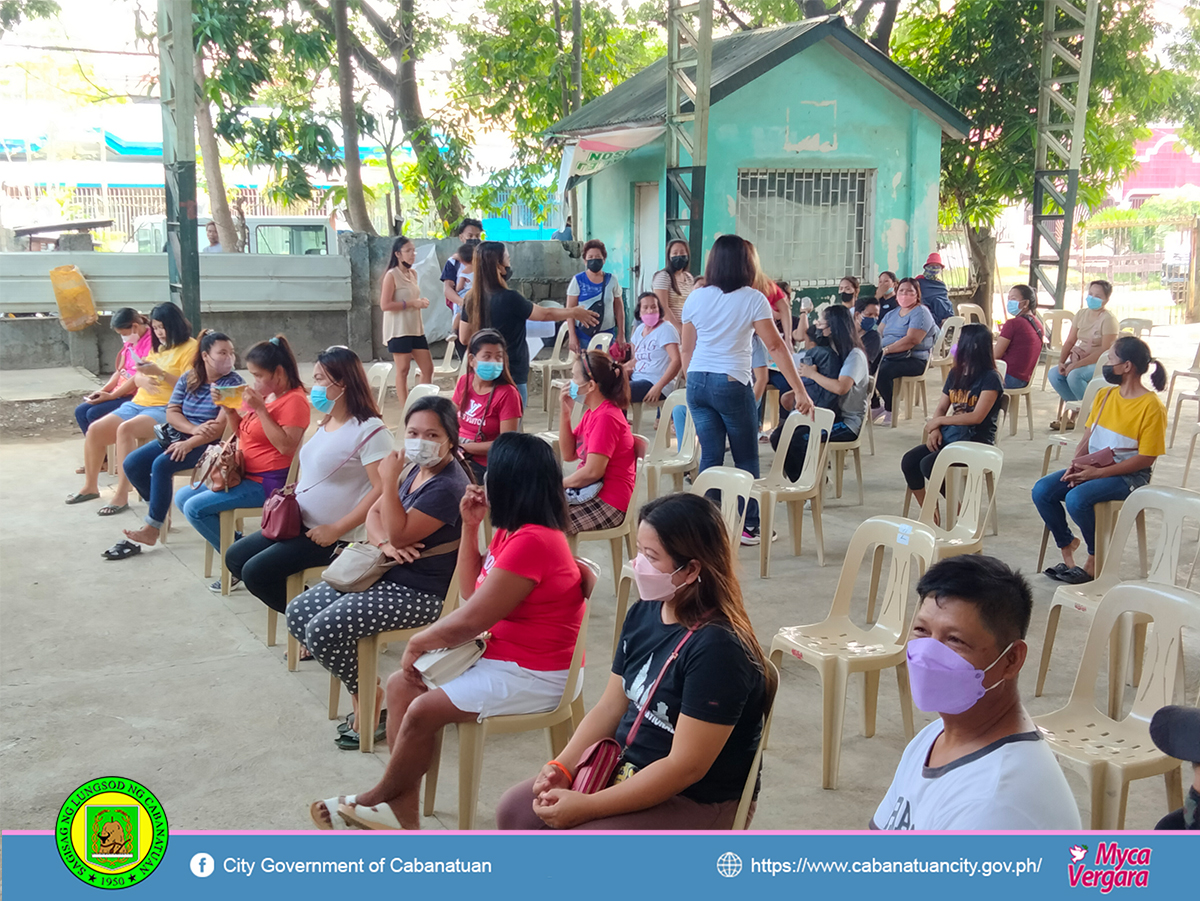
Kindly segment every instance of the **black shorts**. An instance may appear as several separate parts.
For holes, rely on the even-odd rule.
[[[424,335],[415,336],[395,337],[388,340],[387,345],[388,351],[393,354],[410,354],[415,350],[429,350],[428,341]]]

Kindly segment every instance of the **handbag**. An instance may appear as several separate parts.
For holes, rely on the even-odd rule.
[[[574,327],[581,342],[587,342],[596,334],[601,331],[600,327],[603,323],[605,312],[605,300],[607,289],[612,277],[611,273],[604,273],[604,278],[599,288],[599,296],[585,308],[599,316],[596,325],[588,326],[576,321]],[[579,281],[582,289],[582,283],[578,277],[585,274],[581,273],[575,277]]]
[[[159,443],[164,449],[168,448],[171,444],[188,440],[191,436],[186,435],[174,427],[167,423],[162,423],[154,425],[154,434]]]
[[[578,488],[571,488],[565,489],[565,494],[569,505],[581,505],[597,497],[603,485],[603,479],[598,481]]]
[[[238,444],[238,438],[236,434],[229,438],[208,447],[194,469],[191,481],[191,487],[196,487],[202,484],[213,491],[224,491],[240,484],[244,476],[244,459]]]
[[[302,518],[298,498],[297,483],[293,482],[273,492],[264,502],[261,523],[261,534],[269,540],[276,541],[289,540],[300,536],[302,528]],[[328,474],[302,491],[308,491],[330,478],[359,453],[366,444],[377,434],[383,430],[382,426],[375,429],[358,443],[347,458]]]
[[[609,786],[625,752],[632,743],[653,697],[667,670],[696,630],[689,630],[668,657],[654,682],[649,690],[627,735],[624,748],[613,738],[609,737],[598,740],[583,751],[578,768],[572,780],[571,790],[589,794],[595,793]]]
[[[627,342],[621,342],[614,340],[610,346],[609,350],[609,354],[612,359],[618,363],[622,363],[632,359],[632,345]]]
[[[394,567],[400,564],[377,547],[368,543],[354,542],[343,547],[327,568],[322,573],[322,580],[340,593],[351,593],[363,591],[375,584]],[[422,551],[418,559],[422,559],[457,552],[459,545],[459,538]]]
[[[434,690],[448,683],[464,673],[480,659],[486,650],[489,633],[483,635],[452,648],[445,648],[428,651],[418,657],[414,665],[428,688]]]

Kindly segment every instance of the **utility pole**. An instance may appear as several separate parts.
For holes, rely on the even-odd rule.
[[[699,274],[703,256],[703,218],[712,60],[712,34],[713,2],[706,0],[686,4],[678,0],[668,0],[668,19],[666,133],[667,219],[668,240],[686,240],[690,246],[691,271]]]
[[[1030,286],[1052,292],[1054,308],[1063,308],[1066,289],[1080,167],[1084,145],[1087,106],[1094,48],[1098,29],[1099,0],[1046,0],[1043,27],[1034,188],[1032,201],[1033,223],[1030,266]]]
[[[160,64],[160,92],[163,123],[163,159],[165,178],[168,256],[174,263],[170,279],[171,300],[180,305],[195,334],[200,330],[200,284],[199,280],[195,156],[195,116],[194,55],[190,1],[186,0],[158,0],[157,28]]]

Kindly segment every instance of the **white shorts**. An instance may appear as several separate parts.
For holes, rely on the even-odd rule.
[[[479,712],[479,721],[490,716],[547,712],[556,708],[561,701],[569,670],[537,671],[524,668],[515,663],[482,658],[463,674],[441,687],[455,707],[466,712]],[[582,687],[583,674],[581,669],[579,683]]]

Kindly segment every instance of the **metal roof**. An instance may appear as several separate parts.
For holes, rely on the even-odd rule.
[[[783,62],[822,40],[829,40],[837,50],[910,105],[924,110],[952,138],[963,139],[971,125],[965,116],[874,47],[851,32],[841,17],[827,16],[770,28],[736,32],[713,40],[711,102],[718,102]],[[554,125],[547,134],[550,142],[600,131],[664,124],[666,117],[666,60],[665,56]]]

